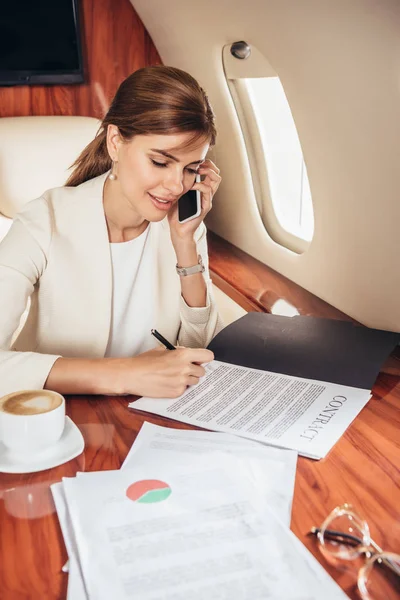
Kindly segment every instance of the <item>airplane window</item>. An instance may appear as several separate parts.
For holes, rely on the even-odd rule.
[[[273,210],[280,225],[288,232],[306,241],[311,241],[314,229],[314,219],[311,192],[300,142],[290,108],[282,85],[278,77],[248,78],[242,80],[247,91],[257,125],[268,181],[260,182],[261,187],[268,186],[270,191],[261,202],[272,201]]]

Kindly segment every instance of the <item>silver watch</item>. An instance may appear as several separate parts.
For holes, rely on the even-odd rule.
[[[190,267],[180,267],[177,263],[176,268],[176,270],[179,276],[186,276],[195,274],[200,272],[201,273],[205,271],[205,268],[202,261],[201,255],[199,253],[198,258],[198,264],[195,265]]]

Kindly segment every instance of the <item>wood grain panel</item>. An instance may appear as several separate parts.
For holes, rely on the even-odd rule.
[[[210,271],[213,283],[246,311],[264,312],[276,314],[287,314],[279,305],[279,301],[283,301],[286,308],[294,309],[301,315],[320,317],[358,322],[335,308],[246,253],[209,230],[207,235],[208,243]],[[381,368],[381,372],[393,375],[400,376],[400,346],[396,346]]]
[[[242,293],[243,292],[232,285],[232,284],[219,275],[213,270],[212,270],[211,274],[213,283],[223,292],[248,312],[265,312],[265,309],[261,308],[257,302],[249,298]]]
[[[102,118],[118,86],[124,78],[137,69],[148,65],[161,64],[160,58],[152,41],[132,6],[129,0],[81,0],[80,12],[86,83],[81,85],[31,86],[0,87],[0,116],[59,115],[76,115]]]
[[[286,302],[289,306],[297,310],[298,314],[344,320],[352,320],[351,318],[285,277],[249,255],[212,232],[208,230],[208,246],[211,275],[214,282],[220,289],[229,295],[246,310],[273,313],[276,305],[279,300]]]
[[[72,477],[79,471],[118,469],[126,456],[143,422],[147,421],[172,428],[196,429],[188,425],[131,410],[127,405],[134,397],[75,396],[67,398],[67,413],[79,427],[85,439],[85,450],[82,455],[62,466],[36,474],[18,475],[0,474],[0,521],[1,525],[0,548],[0,597],[9,600],[58,600],[66,597],[67,575],[60,571],[67,557],[49,486],[63,477]],[[355,587],[356,573],[338,570],[327,563],[318,550],[316,540],[306,534],[312,525],[320,525],[325,516],[337,505],[346,502],[352,503],[369,522],[373,539],[387,550],[400,553],[400,439],[398,433],[400,429],[400,378],[388,375],[380,375],[373,389],[373,397],[324,460],[316,461],[300,457],[298,461],[291,528],[298,537],[338,582],[352,600],[360,600]]]

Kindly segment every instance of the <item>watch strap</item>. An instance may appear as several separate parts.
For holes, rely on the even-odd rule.
[[[198,255],[198,262],[196,265],[188,267],[180,267],[177,263],[176,268],[176,270],[179,276],[183,277],[185,276],[192,275],[197,273],[201,273],[205,271],[205,269],[204,265],[202,261],[201,255]]]

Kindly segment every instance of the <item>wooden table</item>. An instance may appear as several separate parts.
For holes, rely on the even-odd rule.
[[[192,428],[160,417],[145,415],[127,408],[130,398],[75,396],[67,398],[67,413],[79,427],[85,439],[85,452],[77,458],[62,466],[36,474],[18,475],[0,474],[0,515],[1,537],[0,574],[0,600],[52,600],[66,598],[67,576],[61,570],[67,556],[49,486],[64,476],[73,476],[79,471],[119,469],[144,420],[176,428]],[[386,550],[400,553],[400,378],[381,374],[373,389],[374,396],[325,459],[318,462],[300,457],[298,462],[291,529],[339,583],[351,599],[358,599],[355,575],[339,571],[328,564],[318,551],[316,540],[306,535],[312,525],[318,525],[335,506],[344,502],[351,502],[369,522],[373,539]]]

